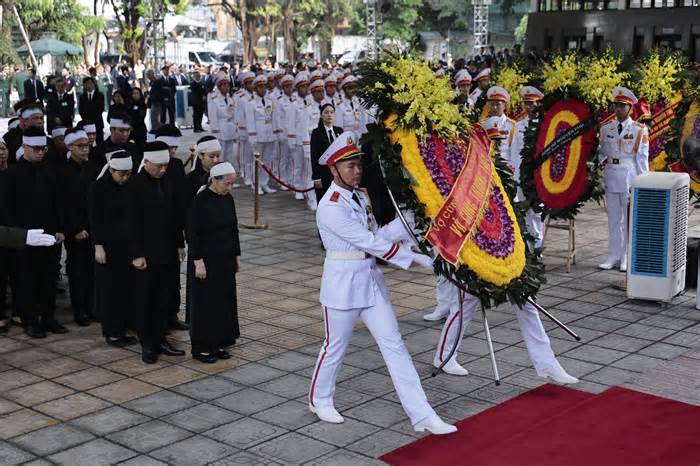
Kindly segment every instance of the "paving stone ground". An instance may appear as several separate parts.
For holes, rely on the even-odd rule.
[[[261,198],[267,230],[241,230],[243,268],[238,277],[241,338],[232,351],[234,358],[208,366],[190,359],[187,332],[176,332],[170,337],[189,353],[181,358],[162,357],[157,365],[143,365],[136,349],[114,349],[103,343],[98,324],[84,329],[72,325],[66,297],[59,299],[59,318],[67,323],[71,333],[32,341],[15,328],[0,338],[0,465],[35,464],[99,465],[104,464],[150,465],[169,464],[197,465],[276,464],[354,465],[377,464],[379,456],[416,438],[399,404],[377,348],[367,330],[358,325],[338,381],[336,404],[347,420],[341,427],[321,423],[306,409],[306,395],[312,368],[324,334],[318,297],[323,258],[314,224],[314,215],[288,193],[282,192]],[[547,239],[548,282],[538,300],[583,337],[579,344],[543,317],[555,351],[563,365],[582,381],[575,388],[596,393],[616,384],[700,405],[700,311],[694,309],[694,289],[678,297],[668,306],[631,300],[611,286],[624,277],[621,273],[598,271],[595,266],[606,257],[606,223],[604,210],[589,204],[577,219],[578,264],[567,274],[562,261],[550,253],[565,248],[565,232],[553,231]],[[493,383],[481,318],[477,318],[468,330],[459,359],[472,373],[465,379],[446,375],[430,378],[431,363],[441,324],[424,322],[421,316],[434,308],[434,277],[416,268],[406,271],[384,268],[402,333],[423,380],[428,397],[439,414],[451,422],[463,419],[544,383],[532,370],[514,314],[505,307],[489,311],[489,320],[503,383],[497,388]],[[252,191],[241,189],[234,191],[241,224],[252,222]],[[690,224],[700,224],[696,215]]]

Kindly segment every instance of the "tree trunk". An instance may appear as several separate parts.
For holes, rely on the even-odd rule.
[[[293,0],[286,0],[283,17],[283,34],[285,45],[285,53],[287,62],[292,63],[296,62],[296,46],[294,34],[293,15]]]
[[[81,42],[83,47],[83,60],[85,64],[89,64],[88,54],[87,45],[87,36],[83,35],[81,38]]]
[[[95,32],[95,42],[94,55],[94,59],[93,63],[96,67],[100,62],[100,37],[99,32]]]

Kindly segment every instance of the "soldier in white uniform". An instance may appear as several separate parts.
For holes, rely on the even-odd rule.
[[[247,102],[252,99],[253,91],[253,81],[255,77],[255,73],[248,71],[240,73],[241,85],[241,89],[235,94],[236,104],[236,108],[235,119],[238,131],[240,162],[241,173],[244,179],[245,185],[252,186],[254,177],[253,154],[252,148],[249,141],[246,126],[246,112]]]
[[[360,100],[356,95],[358,86],[356,77],[349,75],[341,81],[341,89],[344,95],[342,102],[336,109],[337,121],[338,126],[342,127],[346,131],[361,132],[363,124],[363,108]]]
[[[627,230],[629,194],[632,182],[635,177],[649,171],[648,161],[649,147],[648,129],[645,125],[633,121],[629,116],[633,105],[637,103],[635,95],[627,88],[619,87],[613,90],[613,99],[616,118],[602,126],[600,130],[600,141],[599,160],[605,164],[603,175],[606,195],[609,234],[608,239],[608,256],[606,262],[600,265],[601,269],[608,270],[618,266],[622,272],[627,271]]]
[[[324,87],[326,95],[323,103],[329,103],[337,109],[342,101],[341,96],[337,89],[337,78],[335,72],[331,72],[331,73],[324,81]]]
[[[454,78],[456,89],[456,95],[458,96],[462,95],[467,97],[467,104],[471,107],[474,103],[471,99],[470,92],[472,79],[469,71],[465,69],[461,69],[456,73]]]
[[[487,94],[490,118],[481,122],[487,131],[497,129],[500,134],[500,143],[498,147],[500,152],[501,157],[508,161],[510,154],[510,148],[513,142],[516,132],[516,125],[515,121],[507,117],[505,113],[506,106],[510,99],[508,92],[503,87],[495,86],[488,89]]]
[[[323,105],[325,97],[324,81],[322,78],[312,81],[309,87],[310,95],[305,98],[308,102],[309,114],[309,133],[311,133],[318,127],[320,119],[320,106]]]
[[[434,434],[446,434],[456,431],[456,427],[444,423],[429,405],[418,375],[403,341],[389,299],[389,294],[382,273],[376,266],[375,256],[406,270],[413,262],[432,270],[432,261],[429,257],[412,252],[408,247],[402,246],[401,241],[408,239],[403,226],[396,220],[382,228],[378,227],[365,193],[357,188],[362,176],[361,154],[352,133],[345,132],[334,141],[320,158],[319,162],[328,165],[335,179],[320,202],[317,214],[317,224],[326,252],[320,295],[326,330],[326,337],[314,369],[309,394],[309,407],[323,422],[342,423],[344,419],[335,408],[333,402],[336,378],[358,317],[362,319],[379,346],[401,403],[416,431],[428,431]]]
[[[521,153],[524,143],[524,133],[528,126],[531,119],[536,117],[537,110],[543,97],[543,93],[533,86],[524,86],[520,92],[526,113],[525,117],[516,122],[515,136],[510,148],[509,164],[512,168],[515,180],[519,185],[520,177]],[[525,219],[528,231],[535,239],[535,247],[539,248],[542,244],[544,233],[544,225],[541,216],[530,209],[527,210]],[[516,201],[520,202],[525,200],[525,196],[520,186],[518,186]]]
[[[478,85],[470,95],[472,103],[472,105],[476,103],[481,94],[489,89],[490,85],[491,68],[485,68],[474,77],[474,81]]]
[[[282,89],[282,93],[277,99],[273,115],[273,122],[278,140],[280,153],[279,170],[279,175],[282,180],[289,184],[293,184],[292,171],[292,164],[290,147],[288,141],[288,134],[291,120],[293,122],[293,113],[291,109],[295,101],[293,83],[294,85],[294,76],[287,74],[280,78],[279,82]],[[279,189],[287,190],[283,186]]]
[[[253,84],[255,92],[252,98],[246,102],[245,117],[246,115],[246,128],[250,144],[254,154],[259,153],[263,162],[268,168],[273,166],[273,161],[276,148],[276,138],[273,125],[273,114],[275,102],[267,94],[267,78],[263,75],[259,75],[254,78]],[[269,187],[269,176],[265,170],[261,168],[259,172],[260,189],[258,194],[272,193],[277,191]]]
[[[308,92],[308,73],[302,72],[295,77],[294,85],[297,95],[290,111],[289,123],[288,140],[292,157],[293,186],[299,189],[307,189],[312,187],[311,172],[310,150],[309,113],[309,105],[307,100]],[[296,191],[295,200],[306,200],[307,204],[312,210],[316,209],[315,192],[303,194]]]
[[[238,140],[238,133],[235,120],[235,99],[229,96],[229,82],[228,75],[223,71],[219,71],[215,79],[215,87],[208,95],[208,105],[207,112],[210,128],[212,133],[217,139],[221,146],[221,156],[232,164],[236,170],[240,170],[240,165],[236,148]]]

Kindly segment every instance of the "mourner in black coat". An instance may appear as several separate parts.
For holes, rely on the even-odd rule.
[[[102,115],[105,109],[105,97],[96,87],[94,80],[90,77],[83,78],[84,89],[84,93],[79,96],[78,106],[81,119],[90,121],[94,123],[96,127],[96,141],[98,145],[102,143],[104,139],[104,124]]]
[[[312,131],[310,144],[312,172],[312,176],[318,203],[320,201],[332,182],[333,178],[327,166],[318,163],[320,157],[330,145],[332,141],[343,132],[343,128],[333,125],[335,117],[335,110],[332,104],[326,103],[321,106],[321,120],[317,128]]]
[[[195,279],[191,288],[193,294],[190,327],[190,332],[193,357],[205,363],[212,363],[219,359],[227,359],[231,355],[224,349],[234,344],[240,335],[237,315],[236,278],[241,254],[235,203],[230,191],[235,180],[235,172],[228,161],[214,166],[210,173],[212,177],[208,185],[196,196],[192,207],[189,234],[190,254],[195,264]]]

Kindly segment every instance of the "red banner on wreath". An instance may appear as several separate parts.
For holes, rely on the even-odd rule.
[[[457,264],[460,251],[473,232],[482,210],[488,201],[492,186],[492,162],[490,154],[490,148],[491,142],[486,133],[482,128],[476,126],[470,134],[470,141],[465,158],[464,165],[439,211],[434,219],[426,237],[429,243],[438,250],[442,257],[453,265]]]

